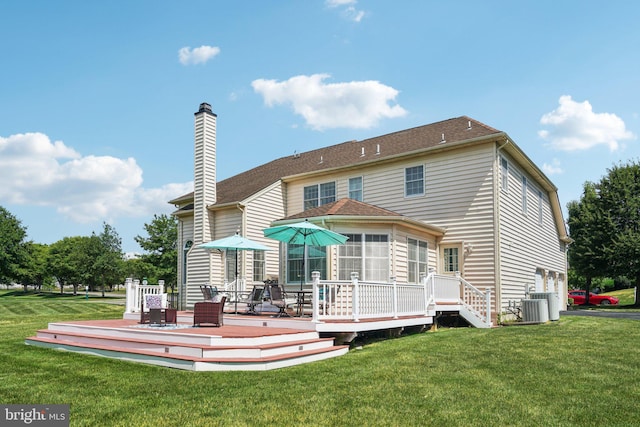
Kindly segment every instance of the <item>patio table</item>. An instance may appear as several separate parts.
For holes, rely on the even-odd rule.
[[[287,293],[293,293],[297,294],[297,305],[296,316],[299,317],[304,317],[303,306],[306,302],[312,302],[311,299],[307,300],[306,297],[308,295],[312,295],[314,291],[308,290],[297,290],[295,291],[287,291]]]

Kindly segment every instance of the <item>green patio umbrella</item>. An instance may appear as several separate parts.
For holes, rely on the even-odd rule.
[[[306,220],[305,221],[266,228],[263,231],[265,237],[291,244],[299,244],[303,245],[302,267],[301,290],[303,285],[304,277],[305,258],[304,254],[306,246],[327,246],[339,244],[343,244],[347,241],[348,237],[319,226],[318,226]]]
[[[240,236],[238,230],[235,235],[197,245],[198,248],[209,250],[235,250],[235,311],[237,314],[238,290],[238,251],[243,250],[249,250],[268,251],[273,249],[244,237]]]

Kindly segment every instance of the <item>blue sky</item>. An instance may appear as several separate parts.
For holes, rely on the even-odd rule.
[[[167,201],[193,189],[193,115],[201,102],[209,102],[218,117],[217,150],[218,179],[224,179],[269,160],[354,139],[363,139],[466,114],[508,134],[558,187],[562,206],[580,197],[584,181],[598,181],[614,163],[638,160],[640,73],[640,3],[621,1],[396,1],[341,0],[271,1],[148,1],[104,2],[0,1],[0,204],[21,220],[31,240],[48,244],[65,237],[101,232],[103,221],[113,225],[122,238],[125,252],[139,251],[133,238],[154,215],[173,211]]]

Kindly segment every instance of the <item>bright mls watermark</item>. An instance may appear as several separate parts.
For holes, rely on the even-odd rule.
[[[9,427],[12,426],[35,426],[58,427],[69,427],[69,421],[70,405],[66,404],[58,405],[26,405],[12,404],[10,405],[0,404],[0,425]]]

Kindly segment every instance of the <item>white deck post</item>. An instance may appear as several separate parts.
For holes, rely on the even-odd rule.
[[[391,277],[393,289],[393,318],[396,319],[398,318],[398,293],[396,277]]]
[[[430,297],[429,293],[428,284],[428,276],[423,272],[421,272],[420,277],[420,282],[423,286],[424,302],[424,311],[426,317],[428,314]]]
[[[134,303],[134,298],[133,279],[131,278],[126,278],[125,282],[126,300],[126,306],[125,313],[133,313]]]
[[[489,326],[491,323],[491,290],[492,289],[489,288],[485,289],[485,298],[486,322]]]
[[[319,315],[319,291],[320,271],[312,271],[312,318],[312,322],[317,323],[320,321],[318,319]]]
[[[351,272],[351,279],[353,287],[353,299],[352,303],[353,307],[353,319],[355,322],[359,322],[359,287],[358,283],[359,273],[357,272]]]
[[[138,279],[134,279],[133,281],[134,297],[134,312],[138,312],[140,309],[142,298],[140,292],[140,280]]]

